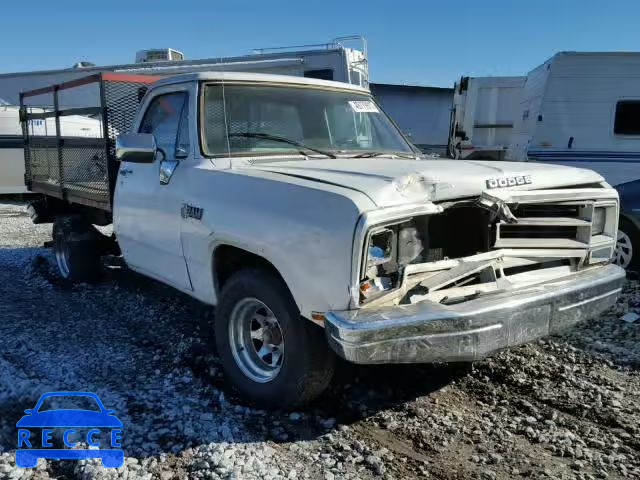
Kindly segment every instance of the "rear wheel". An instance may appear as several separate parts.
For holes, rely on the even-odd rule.
[[[335,358],[326,341],[323,330],[309,321],[302,318],[286,286],[279,277],[262,270],[252,269],[241,271],[232,276],[224,286],[216,312],[214,325],[216,345],[226,376],[243,396],[261,405],[274,408],[292,407],[312,400],[328,386],[334,370]]]
[[[30,202],[27,206],[27,213],[34,224],[39,224],[52,222],[53,218],[47,206],[47,201],[40,199]]]
[[[617,240],[613,258],[614,263],[626,269],[637,270],[640,268],[640,233],[634,224],[626,218],[620,218],[619,227],[617,235]]]
[[[73,282],[84,282],[95,280],[99,275],[101,250],[100,235],[93,226],[78,216],[60,216],[55,219],[53,227],[54,254],[60,275],[66,280]]]

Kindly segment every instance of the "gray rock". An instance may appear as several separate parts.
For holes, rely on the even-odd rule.
[[[375,455],[370,455],[366,457],[366,461],[372,468],[376,474],[381,475],[385,472],[386,469],[382,460],[379,456]]]

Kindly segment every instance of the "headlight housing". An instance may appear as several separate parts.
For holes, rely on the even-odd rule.
[[[592,221],[591,231],[591,235],[599,235],[604,233],[606,220],[606,207],[595,207],[593,212]]]
[[[398,267],[396,261],[397,253],[397,235],[394,227],[386,228],[374,229],[368,236],[368,242],[366,246],[366,261],[364,267],[364,277],[360,283],[360,290],[361,300],[374,298],[382,293],[395,287],[398,283]]]
[[[612,257],[614,252],[617,235],[617,228],[619,212],[617,201],[613,200],[608,201],[603,200],[597,202],[593,207],[591,218],[591,225],[589,246],[590,248],[588,262],[590,264],[609,261]]]
[[[369,300],[386,291],[391,290],[400,286],[403,267],[417,260],[421,260],[423,251],[426,244],[419,231],[416,218],[412,218],[393,225],[387,225],[372,229],[368,234],[366,246],[364,268],[360,282],[360,289],[361,299]]]
[[[391,261],[395,248],[396,239],[394,231],[385,227],[383,230],[374,233],[370,236],[367,252],[367,262],[366,266],[367,270],[371,268]]]

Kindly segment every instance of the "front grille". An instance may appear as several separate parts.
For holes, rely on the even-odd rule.
[[[501,238],[547,238],[552,239],[570,238],[572,239],[577,237],[577,227],[571,226],[548,226],[544,225],[536,226],[521,226],[508,224],[501,227]]]
[[[527,204],[523,205],[516,205],[511,209],[514,216],[519,217],[564,217],[579,218],[579,213],[580,205],[547,204]]]
[[[591,221],[595,202],[583,202],[577,203],[563,202],[550,204],[544,203],[510,205],[511,212],[517,219],[517,223],[498,222],[495,226],[495,248],[588,248],[591,240]]]

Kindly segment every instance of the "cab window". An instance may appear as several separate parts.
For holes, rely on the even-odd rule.
[[[150,103],[141,125],[139,129],[139,133],[148,133],[154,135],[157,147],[161,149],[168,157],[183,156],[188,150],[188,111],[187,92],[175,92],[155,97]]]

